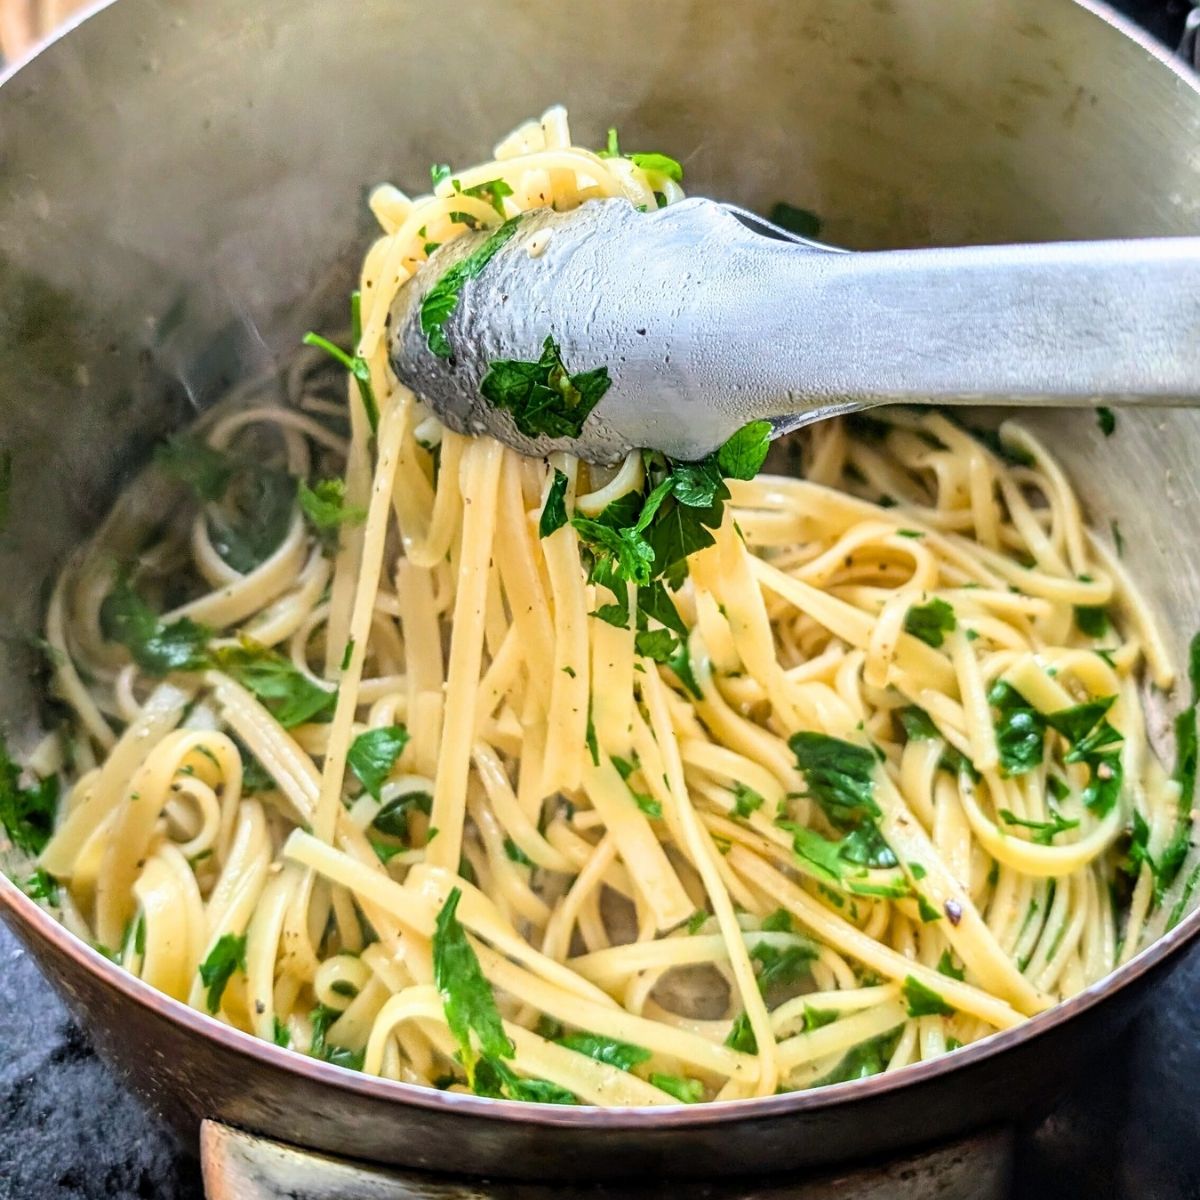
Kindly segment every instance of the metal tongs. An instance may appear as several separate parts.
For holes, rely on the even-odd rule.
[[[612,463],[632,448],[653,448],[680,459],[702,458],[749,421],[766,418],[776,436],[822,418],[891,403],[927,405],[999,404],[1023,406],[1188,405],[1200,401],[1200,237],[845,253],[789,234],[761,219],[706,199],[691,199],[647,213],[622,200],[592,201],[570,212],[532,211],[497,232],[470,233],[444,246],[398,295],[392,308],[390,355],[395,373],[455,431],[490,434],[528,455],[563,449],[592,462]],[[480,387],[494,362],[536,363],[550,337],[568,374],[606,368],[611,382],[574,436],[529,435],[518,428],[513,412],[486,399]]]

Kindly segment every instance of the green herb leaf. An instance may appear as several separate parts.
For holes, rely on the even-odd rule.
[[[639,654],[661,663],[669,663],[680,645],[677,636],[665,629],[639,631],[635,636],[635,650]]]
[[[809,239],[817,239],[822,225],[821,219],[811,211],[781,201],[776,203],[770,211],[769,220],[774,224],[788,231]]]
[[[907,975],[901,988],[907,1002],[907,1012],[910,1017],[917,1017],[931,1015],[952,1016],[956,1010],[944,1001],[939,993],[928,987],[911,975]]]
[[[246,467],[237,472],[226,491],[223,504],[209,509],[206,516],[209,535],[218,554],[232,569],[247,575],[264,562],[278,549],[292,522],[297,490],[296,480],[284,471],[271,468]]]
[[[957,624],[953,608],[945,601],[938,597],[925,604],[911,606],[906,616],[904,627],[906,631],[932,647],[939,648],[943,645],[945,633],[954,631]]]
[[[944,949],[936,967],[938,972],[950,978],[960,981],[965,979],[965,969],[954,965],[953,958],[949,949]]]
[[[730,1032],[726,1039],[724,1045],[747,1054],[758,1054],[757,1040],[747,1014],[744,1010],[735,1018]]]
[[[483,1056],[477,1064],[472,1085],[477,1094],[481,1095],[518,1101],[560,1104],[574,1104],[578,1101],[572,1092],[547,1080],[519,1076],[505,1063],[495,1056]]]
[[[431,794],[424,791],[414,791],[405,793],[386,804],[377,815],[372,823],[373,827],[380,833],[397,838],[407,843],[410,835],[409,826],[409,816],[414,811],[421,811],[427,816],[431,814],[433,801]]]
[[[896,714],[909,740],[929,740],[938,739],[942,736],[926,711],[918,706],[912,705],[896,710]]]
[[[382,785],[387,779],[409,740],[409,734],[404,726],[394,725],[369,730],[357,736],[347,752],[347,764],[366,790],[374,799],[379,800]]]
[[[421,328],[431,351],[440,358],[451,358],[452,348],[444,330],[445,324],[457,307],[462,287],[467,281],[478,277],[497,252],[515,235],[520,220],[517,216],[504,222],[473,252],[450,268],[427,293],[422,302],[420,317]]]
[[[1116,418],[1112,410],[1106,407],[1101,406],[1096,409],[1098,425],[1105,437],[1109,437],[1115,432],[1116,424]]]
[[[632,153],[627,156],[631,162],[647,172],[661,174],[671,179],[677,183],[683,183],[683,168],[677,160],[661,153]]]
[[[811,1086],[821,1086],[865,1078],[882,1073],[894,1053],[899,1034],[898,1030],[860,1044],[847,1053],[838,1066],[829,1074]]]
[[[1080,821],[1067,819],[1052,806],[1047,805],[1051,820],[1042,822],[1019,818],[1007,808],[999,809],[999,815],[1006,825],[1025,828],[1032,832],[1034,842],[1043,845],[1050,845],[1057,834],[1079,826]]]
[[[558,1039],[560,1044],[597,1061],[628,1071],[651,1058],[651,1052],[642,1047],[592,1033],[580,1032],[566,1035]]]
[[[683,1103],[692,1104],[701,1102],[704,1098],[704,1085],[698,1080],[690,1078],[658,1073],[652,1073],[649,1078],[650,1083]]]
[[[757,976],[760,989],[765,995],[769,988],[790,986],[809,976],[811,962],[817,957],[817,949],[807,942],[793,943],[781,948],[764,940],[756,943],[750,950],[750,958],[760,966]]]
[[[554,477],[548,490],[539,522],[539,536],[544,539],[566,525],[568,519],[565,501],[568,479],[567,474],[555,468]]]
[[[796,757],[798,768],[804,773],[808,789],[806,794],[816,800],[828,814],[836,814],[843,820],[852,820],[864,814],[876,817],[881,813],[873,797],[875,757],[867,748],[815,732],[803,731],[792,735],[787,742]]]
[[[369,363],[359,355],[349,353],[326,338],[310,330],[302,339],[304,344],[321,349],[343,366],[355,380],[368,420],[369,426],[373,434],[378,431],[379,411],[371,382]],[[355,292],[351,294],[352,326],[356,343],[361,334],[360,294]]]
[[[59,889],[56,880],[42,868],[37,868],[20,885],[25,894],[30,898],[37,901],[43,901],[48,904],[56,906],[59,902]]]
[[[161,676],[173,671],[194,671],[204,669],[210,662],[206,647],[213,631],[185,617],[166,625],[135,591],[123,574],[101,605],[100,616],[101,629],[105,636],[126,646],[136,664],[150,675]]]
[[[804,1031],[808,1032],[818,1029],[835,1022],[841,1014],[836,1010],[821,1009],[805,1004],[804,1009]]]
[[[1017,690],[1005,682],[996,682],[988,693],[989,704],[996,710],[995,730],[1002,774],[1007,777],[1026,773],[1043,762],[1045,735],[1047,727],[1044,716],[1031,706]]]
[[[794,926],[791,914],[785,909],[780,907],[763,919],[761,925],[762,931],[781,932],[794,932]]]
[[[937,910],[928,900],[923,894],[917,893],[918,912],[920,919],[923,923],[930,923],[938,921],[942,918],[942,913]]]
[[[606,147],[596,152],[598,157],[604,158],[611,157],[619,157],[620,153],[618,134],[616,127],[610,127],[607,132]]]
[[[1109,627],[1109,622],[1107,610],[1104,606],[1075,606],[1074,611],[1075,624],[1085,636],[1099,639],[1107,635]]]
[[[589,414],[612,384],[606,366],[574,374],[568,372],[553,337],[546,336],[541,357],[535,362],[516,360],[493,360],[480,384],[481,395],[495,408],[509,412],[519,432],[530,438],[545,436],[553,438],[578,437]]]
[[[781,826],[793,834],[793,848],[796,855],[827,880],[835,883],[841,880],[844,870],[844,864],[840,856],[840,844],[831,841],[815,831],[789,822]]]
[[[258,697],[285,729],[310,721],[328,719],[336,702],[336,692],[320,687],[299,671],[292,662],[276,652],[245,640],[239,646],[220,648],[215,655],[216,665]]]
[[[751,480],[759,473],[770,446],[772,427],[768,420],[758,420],[748,423],[735,433],[718,450],[718,463],[723,475],[741,480]]]
[[[345,505],[345,483],[340,477],[317,481],[312,488],[302,481],[298,489],[298,500],[303,513],[318,539],[329,553],[337,552],[338,544],[338,533],[341,526],[358,524],[365,520],[366,510],[358,506]]]
[[[698,909],[689,917],[686,926],[689,935],[695,935],[705,925],[711,915],[706,910]]]
[[[202,438],[190,433],[181,433],[173,436],[156,449],[155,461],[164,472],[188,486],[203,501],[214,502],[221,500],[239,465],[224,452],[213,448]]]
[[[246,971],[246,961],[245,956],[246,936],[227,933],[220,937],[199,968],[200,979],[207,989],[206,1005],[209,1012],[214,1014],[220,1009],[221,999],[229,980],[236,970]]]
[[[462,194],[478,198],[483,200],[491,205],[503,220],[506,216],[505,207],[503,202],[505,198],[513,195],[513,190],[509,184],[502,179],[497,178],[463,189]]]
[[[765,799],[761,794],[743,783],[735,783],[734,792],[734,814],[745,819],[764,805]]]
[[[291,1037],[289,1028],[277,1016],[273,1016],[273,1040],[276,1045],[286,1048],[290,1047]]]
[[[511,861],[517,864],[532,868],[536,865],[533,862],[517,844],[512,838],[506,838],[504,842],[504,848],[506,857]]]
[[[483,974],[478,958],[456,914],[462,891],[456,887],[451,890],[437,918],[432,944],[434,980],[442,999],[448,1026],[457,1043],[470,1085],[474,1088],[476,1067],[481,1054],[488,1059],[512,1058],[516,1050],[504,1030],[491,988]]]
[[[21,787],[19,783],[21,770],[10,757],[4,739],[0,736],[0,822],[13,845],[31,856],[37,856],[45,847],[52,833],[59,800],[59,783],[57,775],[50,775],[28,787]]]
[[[431,165],[430,172],[432,186],[436,189],[439,184],[445,180],[450,178],[453,173],[449,164],[440,164],[436,163]]]

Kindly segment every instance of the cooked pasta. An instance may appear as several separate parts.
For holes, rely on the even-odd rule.
[[[45,621],[56,695],[70,716],[33,754],[20,796],[47,795],[46,779],[60,773],[63,793],[52,832],[14,834],[38,853],[36,888],[69,926],[154,987],[257,1037],[392,1080],[510,1098],[617,1106],[740,1099],[891,1071],[1004,1031],[1105,976],[1183,909],[1197,877],[1188,856],[1192,774],[1165,769],[1148,744],[1138,678],[1169,687],[1174,675],[1161,639],[1118,560],[1088,532],[1076,497],[1048,448],[1015,421],[982,435],[937,411],[896,410],[820,424],[775,448],[772,472],[726,471],[724,454],[693,471],[648,454],[602,469],[560,454],[528,460],[493,440],[449,432],[389,373],[388,312],[395,294],[442,242],[541,206],[615,200],[653,208],[683,195],[672,159],[574,147],[561,108],[506,137],[492,162],[454,174],[436,169],[433,193],[414,199],[387,185],[370,198],[383,233],[365,256],[346,376],[316,337],[281,377],[245,385],[159,454],[57,581]],[[666,579],[621,574],[602,528],[625,535],[662,479],[668,505],[705,507],[706,532]],[[679,481],[702,476],[705,499],[689,498]]]

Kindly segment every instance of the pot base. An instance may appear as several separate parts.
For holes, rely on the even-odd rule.
[[[662,1186],[603,1188],[521,1183],[460,1180],[424,1173],[395,1171],[311,1152],[205,1120],[201,1128],[201,1162],[207,1198],[215,1200],[342,1200],[349,1195],[361,1200],[523,1200],[570,1200],[574,1196],[605,1200],[658,1200],[666,1188],[676,1195],[678,1180],[664,1181]],[[1011,1128],[999,1128],[899,1159],[799,1181],[701,1185],[696,1189],[701,1200],[835,1200],[848,1196],[865,1200],[1001,1200],[1009,1194],[1015,1138]]]

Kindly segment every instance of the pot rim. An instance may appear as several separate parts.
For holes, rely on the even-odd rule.
[[[1067,1000],[1012,1027],[948,1054],[864,1079],[766,1097],[688,1105],[608,1108],[586,1105],[564,1106],[495,1099],[442,1091],[364,1074],[315,1059],[243,1032],[154,989],[83,942],[0,871],[0,913],[7,909],[14,921],[142,1008],[184,1028],[197,1038],[218,1042],[229,1050],[328,1087],[373,1101],[412,1106],[459,1116],[548,1127],[576,1127],[655,1132],[811,1113],[855,1101],[879,1098],[898,1089],[917,1087],[1035,1040],[1104,1001],[1181,951],[1200,934],[1200,904],[1182,919],[1180,923],[1115,971]],[[1200,95],[1200,79],[1180,59],[1103,0],[1068,0],[1126,37],[1174,74],[1179,84]],[[17,77],[33,59],[118,0],[97,0],[0,73],[0,87]]]

